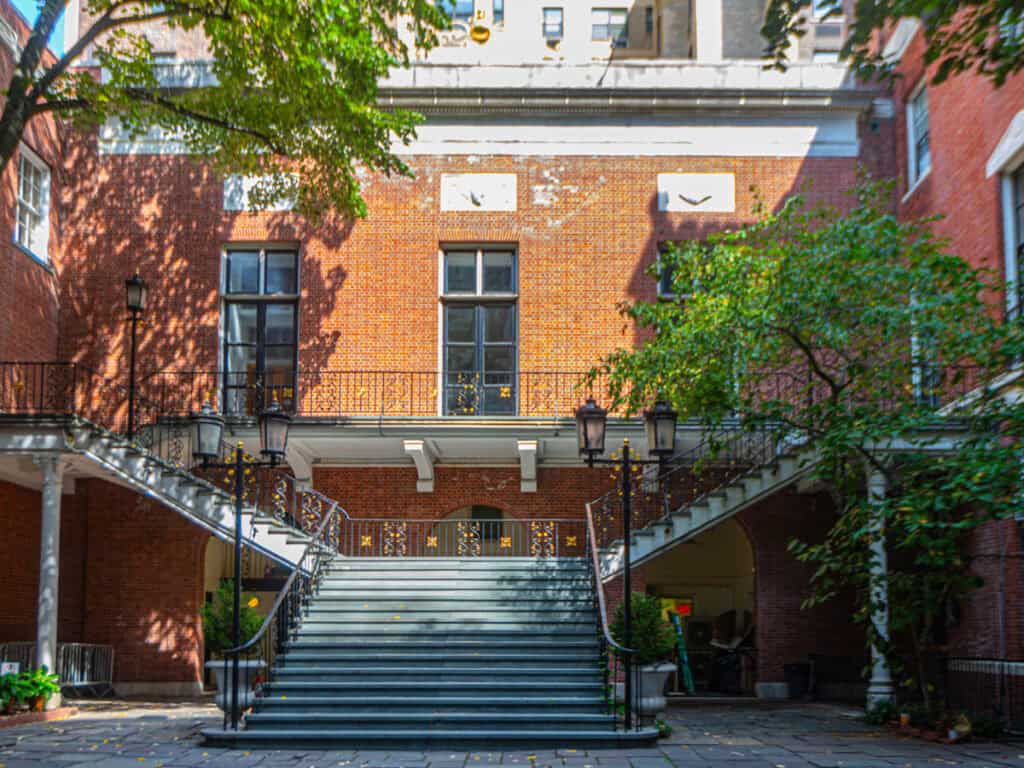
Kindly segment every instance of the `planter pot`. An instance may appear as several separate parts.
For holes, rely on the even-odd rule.
[[[640,683],[639,690],[633,692],[634,700],[633,711],[641,715],[655,715],[664,711],[666,707],[666,700],[663,694],[668,675],[677,669],[676,665],[667,662],[642,667],[640,671]],[[624,697],[624,684],[619,681],[616,685],[616,696],[621,701]]]
[[[42,695],[38,695],[31,700],[30,710],[34,712],[44,712],[47,699],[48,698]]]
[[[264,668],[266,664],[260,660],[244,660],[239,662],[239,687],[238,696],[239,710],[243,711],[252,705],[254,697],[253,687],[256,679]],[[215,697],[215,702],[220,709],[226,712],[230,710],[231,703],[230,683],[233,665],[230,661],[226,666],[223,660],[213,660],[206,663],[206,668],[214,673],[217,690]]]

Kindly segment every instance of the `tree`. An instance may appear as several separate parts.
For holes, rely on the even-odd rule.
[[[661,258],[660,268],[671,270],[674,292],[686,300],[631,303],[622,308],[627,316],[653,333],[644,344],[612,353],[591,376],[608,376],[615,403],[635,412],[658,396],[668,398],[681,412],[714,427],[735,418],[743,430],[767,430],[777,441],[812,447],[818,457],[812,472],[833,497],[838,519],[823,542],[791,542],[795,556],[816,565],[808,606],[852,593],[869,643],[914,660],[913,680],[927,704],[933,696],[925,660],[942,642],[946,609],[977,586],[964,545],[966,533],[984,522],[1011,515],[1021,500],[1021,437],[1024,433],[1024,407],[997,385],[1024,349],[1021,324],[1001,322],[984,300],[996,286],[933,237],[926,222],[902,223],[886,210],[887,187],[866,181],[857,188],[851,210],[810,206],[798,195],[773,214],[759,207],[756,223],[697,242],[680,242]],[[872,621],[886,592],[891,608],[892,648]],[[882,580],[871,578],[875,541],[883,542],[891,565]],[[869,498],[866,472],[882,473],[889,489],[884,498]]]
[[[954,74],[974,70],[990,79],[997,86],[1024,67],[1024,7],[1016,0],[977,0],[967,3],[949,0],[858,0],[853,6],[848,35],[841,51],[841,58],[847,58],[863,76],[872,78],[889,73],[892,65],[883,59],[878,43],[878,32],[891,28],[903,18],[921,18],[926,43],[925,62],[937,65],[932,80],[937,84]],[[807,17],[811,14],[812,0],[769,0],[761,36],[767,41],[766,54],[778,68],[784,68],[791,40],[805,33]],[[844,11],[844,0],[823,0],[815,4],[824,17],[841,15]]]
[[[226,579],[221,582],[213,596],[213,600],[202,605],[200,610],[205,648],[212,655],[221,655],[226,650],[235,646],[233,638],[234,580]],[[243,600],[240,611],[240,621],[241,641],[243,645],[253,638],[262,626],[264,619],[252,606],[250,601]]]
[[[166,4],[141,0],[82,0],[83,19],[92,19],[77,42],[52,65],[43,66],[45,45],[69,0],[45,0],[10,81],[0,121],[0,171],[11,161],[27,123],[38,114],[53,113],[89,129],[115,118],[136,136],[156,127],[181,139],[191,154],[209,160],[218,172],[257,175],[259,180],[249,197],[256,206],[292,199],[298,210],[314,216],[332,207],[348,214],[365,214],[356,172],[359,165],[389,174],[409,171],[391,151],[391,140],[410,141],[417,118],[412,112],[382,109],[376,102],[377,82],[394,66],[408,65],[411,44],[425,50],[436,43],[435,30],[448,23],[445,13],[427,0],[215,0],[175,0]],[[202,81],[192,88],[166,88],[157,78],[153,47],[139,27],[159,23],[180,31],[201,30],[210,55],[199,70]],[[86,53],[103,69],[103,77],[77,65]]]

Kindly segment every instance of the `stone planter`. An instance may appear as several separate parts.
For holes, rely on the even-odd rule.
[[[677,669],[676,665],[667,662],[656,664],[648,665],[640,669],[640,683],[639,690],[633,692],[634,700],[633,712],[645,716],[654,716],[664,711],[666,707],[666,700],[663,694],[668,675]],[[619,701],[624,700],[624,683],[616,682],[616,696]]]
[[[238,703],[240,712],[252,706],[254,695],[253,689],[256,678],[265,667],[265,663],[260,660],[241,660],[239,664],[239,682]],[[229,712],[231,705],[230,682],[234,663],[229,662],[225,665],[224,660],[211,660],[206,663],[206,668],[214,673],[217,690],[215,697],[215,702],[222,711]]]

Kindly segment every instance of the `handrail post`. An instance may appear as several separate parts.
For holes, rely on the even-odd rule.
[[[241,582],[242,518],[244,491],[244,474],[243,451],[239,444],[235,450],[235,541],[234,586],[233,637],[233,644],[236,649],[233,658],[232,675],[231,722],[232,730],[238,730],[239,716],[238,706],[239,702],[240,655],[241,637],[240,611],[241,593]]]
[[[623,526],[624,567],[623,574],[623,592],[624,624],[623,643],[626,648],[632,648],[631,625],[631,581],[630,577],[631,565],[630,551],[631,527],[631,474],[630,447],[628,441],[624,441],[622,458]],[[625,683],[624,688],[625,700],[624,724],[627,731],[632,728],[632,707],[633,701],[632,660],[628,654],[624,659],[625,671]]]

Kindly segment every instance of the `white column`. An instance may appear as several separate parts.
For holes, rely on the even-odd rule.
[[[36,666],[47,666],[51,673],[56,670],[58,618],[58,593],[61,497],[62,491],[63,460],[59,455],[41,454],[33,457],[42,474],[40,542],[40,555],[36,652]],[[58,694],[50,700],[49,707],[59,706],[60,698]]]
[[[702,62],[721,62],[723,58],[723,17],[722,0],[695,0],[694,7],[694,21],[695,55],[696,60]]]
[[[887,557],[881,516],[876,516],[872,522],[873,537],[871,547],[872,561],[870,570],[872,579],[872,599],[875,604],[872,621],[879,636],[888,642],[889,638],[889,610],[887,586],[885,576],[887,569]],[[875,707],[879,702],[892,700],[894,688],[887,658],[879,646],[872,643],[872,671],[867,693],[867,705],[869,709]],[[868,477],[868,502],[874,506],[884,499],[887,489],[887,482],[884,474],[876,469],[870,469]]]

